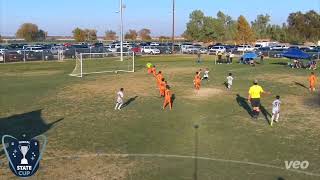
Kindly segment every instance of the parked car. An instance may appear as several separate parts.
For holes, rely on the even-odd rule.
[[[256,50],[263,47],[261,44],[257,44],[254,46],[254,50],[255,48]]]
[[[11,62],[19,61],[23,61],[24,57],[24,56],[20,54],[15,51],[6,51],[4,54],[4,60],[7,62],[13,61]]]
[[[159,43],[157,42],[152,42],[151,41],[150,46],[159,46]]]
[[[2,54],[9,49],[1,48],[0,49],[0,53]]]
[[[142,53],[147,54],[160,54],[160,50],[157,48],[153,46],[144,46],[141,51]]]
[[[201,45],[200,47],[196,46],[188,46],[185,50],[186,53],[191,54],[197,54],[199,52]]]
[[[270,48],[273,50],[285,50],[289,48],[288,46],[284,45],[277,45]]]
[[[199,49],[199,52],[202,54],[207,54],[208,53],[208,49],[202,47],[202,48]]]
[[[254,48],[250,45],[240,45],[237,47],[237,51],[241,52],[254,51]]]
[[[209,54],[210,54],[225,53],[226,51],[226,50],[224,46],[214,46],[209,49]]]

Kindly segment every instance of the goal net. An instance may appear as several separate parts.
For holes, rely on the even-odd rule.
[[[116,52],[114,53],[81,53],[76,55],[76,63],[75,67],[73,71],[70,75],[72,76],[79,77],[83,77],[84,75],[93,74],[112,72],[116,73],[121,72],[134,72],[134,64],[135,66],[134,57],[134,53],[130,52],[124,52],[123,55],[123,59],[122,61],[120,57],[120,53]]]

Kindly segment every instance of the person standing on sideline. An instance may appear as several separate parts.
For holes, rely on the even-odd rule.
[[[197,63],[201,63],[201,55],[200,51],[197,51]]]
[[[250,87],[248,94],[248,102],[251,103],[252,107],[252,117],[255,119],[257,119],[259,115],[260,111],[260,106],[261,104],[260,99],[262,94],[265,93],[262,87],[258,85],[258,80],[254,80],[253,86]]]
[[[232,62],[234,55],[231,50],[229,56],[230,60],[230,64],[232,64]]]
[[[308,79],[309,81],[309,89],[311,93],[315,92],[316,89],[315,88],[317,79],[315,74],[313,73],[315,72],[311,72],[311,74]]]
[[[260,58],[260,63],[263,64],[264,64],[264,57],[263,53],[261,53]]]
[[[272,111],[272,115],[270,124],[271,126],[273,125],[273,121],[276,122],[278,122],[280,114],[280,106],[281,104],[280,97],[278,94],[276,97],[276,100],[273,101],[272,106],[273,106]]]
[[[228,52],[227,54],[226,52],[226,56],[227,64],[230,64],[230,53]]]
[[[230,90],[231,90],[232,85],[234,77],[233,79],[232,74],[233,73],[229,73],[229,74],[226,79],[227,79],[227,89]]]
[[[124,88],[120,88],[120,91],[117,92],[117,96],[116,105],[114,109],[117,110],[121,110],[121,106],[123,105],[124,92]]]

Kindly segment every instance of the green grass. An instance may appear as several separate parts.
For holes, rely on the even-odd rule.
[[[198,135],[198,157],[258,163],[285,168],[284,161],[299,160],[307,160],[310,164],[308,169],[302,171],[320,174],[319,134],[319,105],[316,101],[317,96],[309,94],[308,89],[295,85],[294,81],[307,85],[306,79],[310,71],[299,69],[291,69],[275,63],[287,60],[268,59],[265,64],[252,67],[235,63],[231,65],[214,65],[212,56],[207,56],[202,64],[195,64],[195,56],[160,56],[158,57],[136,57],[136,73],[129,73],[88,75],[81,79],[69,76],[75,65],[75,61],[57,62],[37,62],[0,65],[1,100],[0,105],[0,135],[9,132],[15,135],[24,130],[32,134],[45,134],[50,140],[43,159],[58,156],[65,156],[77,154],[113,153],[130,154],[156,154],[190,156],[195,156],[195,124],[199,124]],[[229,162],[198,159],[198,180],[223,179],[309,179],[318,179],[319,177],[281,169]],[[194,179],[195,163],[194,158],[132,156],[124,159],[134,165],[124,179],[176,180],[185,179]],[[245,109],[239,106],[236,100],[236,94],[246,98],[248,89],[256,77],[265,90],[272,92],[271,96],[264,97],[262,101],[265,108],[271,113],[271,103],[276,95],[280,95],[283,102],[280,123],[270,127],[262,115],[258,121],[252,121]],[[156,65],[158,70],[162,70],[176,97],[173,111],[161,111],[162,100],[156,91],[154,78],[146,74],[145,65],[148,61]],[[202,88],[208,91],[199,97],[192,90],[192,79],[196,70],[207,67],[210,69],[210,81],[202,83]],[[126,99],[137,96],[137,98],[120,112],[113,111],[116,90],[124,86]],[[54,161],[44,160],[41,165],[45,169],[36,173],[40,177],[46,177],[46,168],[53,166],[70,166],[74,164],[54,164]],[[226,92],[223,83],[228,72],[232,72],[235,78],[232,92]],[[97,167],[95,177],[102,179],[104,172]],[[38,125],[43,120],[46,124],[61,120],[52,126]],[[94,62],[91,67],[96,66],[98,70],[104,65]],[[6,164],[0,164],[0,170],[7,170]],[[29,123],[33,117],[36,121]],[[74,176],[80,176],[81,172]]]

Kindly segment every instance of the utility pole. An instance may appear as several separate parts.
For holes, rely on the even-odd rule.
[[[175,0],[172,0],[172,53],[174,53],[174,43],[175,29]]]

